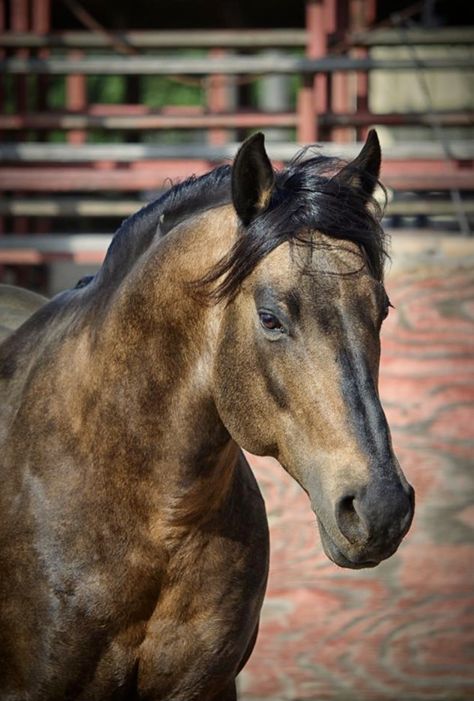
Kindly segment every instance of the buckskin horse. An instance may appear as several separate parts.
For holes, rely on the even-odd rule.
[[[358,157],[349,164],[319,155],[297,161],[274,173],[259,132],[243,143],[233,163],[177,185],[121,225],[96,276],[42,304],[32,301],[36,311],[7,335],[0,347],[1,409],[0,685],[2,701],[122,701],[229,701],[236,698],[235,679],[254,647],[267,576],[269,547],[266,514],[260,491],[241,450],[275,457],[308,494],[327,556],[341,567],[371,567],[393,554],[410,526],[414,497],[393,453],[389,430],[378,396],[379,331],[390,304],[383,285],[384,239],[373,197],[380,166],[380,146],[372,131]],[[31,311],[27,303],[18,310],[19,321]]]

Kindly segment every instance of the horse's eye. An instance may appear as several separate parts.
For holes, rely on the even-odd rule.
[[[284,331],[283,327],[281,323],[275,315],[269,312],[261,311],[259,314],[260,321],[263,327],[268,330],[275,331]]]

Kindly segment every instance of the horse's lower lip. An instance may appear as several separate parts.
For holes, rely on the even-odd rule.
[[[356,560],[352,560],[344,555],[329,536],[329,535],[318,517],[318,521],[323,548],[328,558],[340,567],[355,569],[372,568],[377,566],[381,560],[360,559]]]
[[[376,567],[379,563],[379,561],[370,560],[352,561],[347,558],[336,548],[334,553],[328,554],[326,550],[326,552],[332,561],[339,566],[352,569],[358,569],[371,568]]]

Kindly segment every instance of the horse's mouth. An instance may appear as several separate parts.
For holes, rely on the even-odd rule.
[[[352,559],[344,555],[328,534],[320,519],[318,518],[318,524],[320,532],[321,540],[323,547],[325,553],[330,560],[341,567],[353,569],[373,568],[379,564],[385,557],[378,559],[363,559],[363,557],[356,557]]]

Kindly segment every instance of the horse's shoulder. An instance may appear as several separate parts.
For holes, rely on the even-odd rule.
[[[4,284],[0,284],[0,341],[3,340],[21,325],[34,313],[48,301],[48,298],[26,289]]]

